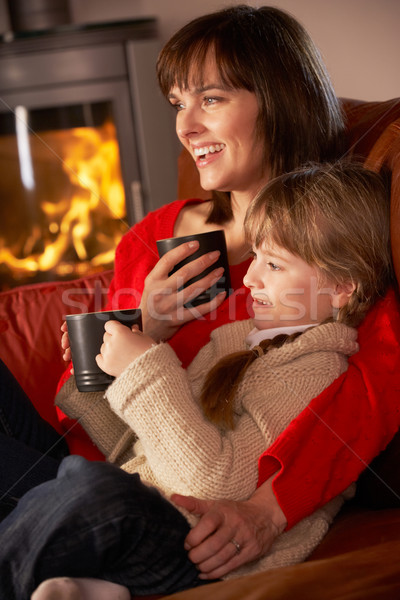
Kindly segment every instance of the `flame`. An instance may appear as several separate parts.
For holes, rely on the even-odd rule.
[[[116,131],[113,123],[107,122],[100,127],[94,128],[88,127],[74,128],[60,131],[46,132],[49,147],[61,147],[62,169],[66,176],[61,177],[69,182],[67,188],[55,202],[51,196],[40,200],[40,210],[45,222],[47,231],[42,230],[38,225],[34,225],[20,252],[18,256],[0,240],[0,262],[6,265],[15,273],[36,273],[54,270],[58,276],[87,274],[102,267],[112,265],[115,249],[127,227],[124,221],[125,215],[125,197],[120,167],[119,152]],[[42,245],[42,252],[33,251],[40,241]],[[71,248],[76,253],[77,261],[71,260]]]

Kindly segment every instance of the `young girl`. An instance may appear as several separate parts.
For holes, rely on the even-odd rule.
[[[98,365],[116,378],[101,403],[91,407],[88,396],[78,393],[62,408],[81,422],[109,459],[123,469],[104,463],[90,463],[77,456],[64,459],[57,479],[29,491],[0,528],[0,595],[11,600],[25,600],[40,582],[51,577],[95,577],[106,581],[56,579],[44,582],[33,595],[34,600],[66,597],[74,588],[77,598],[107,598],[156,593],[169,593],[202,584],[182,545],[194,517],[179,512],[172,504],[171,495],[176,492],[206,498],[247,499],[257,487],[257,457],[321,391],[346,370],[347,358],[358,351],[356,327],[374,302],[385,293],[391,278],[388,201],[380,177],[355,165],[315,166],[279,177],[266,186],[250,206],[245,219],[246,236],[252,246],[253,258],[244,280],[251,293],[254,319],[225,325],[213,331],[212,338],[185,371],[170,346],[113,322],[107,324]],[[276,537],[267,555],[239,570],[236,575],[292,564],[304,560],[321,540],[349,490],[286,531],[285,515],[277,508],[274,519]],[[241,551],[242,540],[231,539],[231,555]]]

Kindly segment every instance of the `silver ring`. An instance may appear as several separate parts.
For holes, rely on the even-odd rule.
[[[236,554],[239,554],[241,550],[241,546],[240,545],[233,537],[230,541],[235,547],[236,551]]]

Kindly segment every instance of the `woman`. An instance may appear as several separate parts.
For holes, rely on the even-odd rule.
[[[225,230],[233,290],[240,288],[248,265],[246,258],[248,248],[243,237],[243,218],[249,203],[257,192],[270,178],[310,161],[325,161],[339,156],[344,128],[341,112],[327,73],[318,53],[307,33],[293,18],[274,8],[239,6],[199,18],[183,28],[166,44],[159,57],[157,69],[160,88],[176,111],[176,129],[178,137],[196,162],[202,187],[214,194],[211,202],[185,201],[171,204],[152,214],[125,236],[117,251],[114,278],[110,293],[110,303],[125,306],[140,298],[145,330],[156,339],[168,339],[186,365],[204,344],[215,326],[233,318],[229,313],[236,312],[235,317],[248,318],[243,290],[230,300],[230,311],[225,307],[215,315],[207,304],[199,310],[200,315],[209,315],[200,322],[194,320],[197,314],[182,308],[194,288],[187,289],[182,297],[176,298],[176,277],[168,278],[170,268],[193,249],[183,248],[157,264],[156,238],[193,234],[218,228]],[[190,350],[186,339],[201,336]],[[186,321],[191,321],[191,327],[181,328]],[[207,287],[214,273],[202,284]],[[214,305],[220,306],[223,298],[219,298]],[[193,276],[191,272],[184,275],[186,280]]]

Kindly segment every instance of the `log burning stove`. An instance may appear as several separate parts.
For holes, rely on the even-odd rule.
[[[68,25],[54,30],[21,34],[0,43],[0,290],[32,282],[80,277],[112,266],[117,243],[130,226],[148,212],[174,199],[176,191],[176,145],[171,114],[157,87],[155,76],[155,63],[159,48],[155,19],[143,19],[138,21],[76,27]]]

